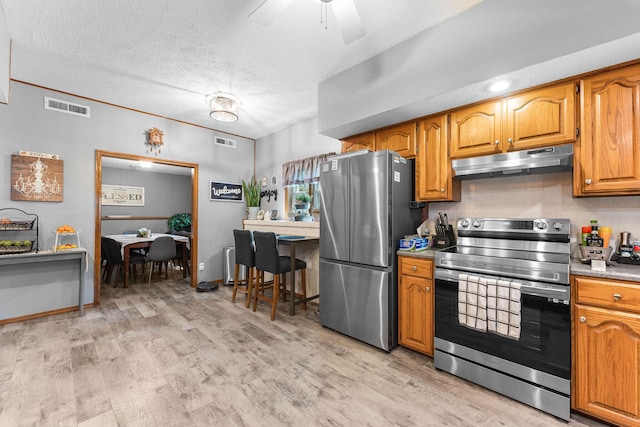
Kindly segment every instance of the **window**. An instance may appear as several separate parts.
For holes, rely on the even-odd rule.
[[[303,193],[309,194],[311,197],[309,213],[318,213],[320,208],[320,183],[294,185],[285,188],[285,216],[290,212],[295,212],[295,199],[298,194]]]
[[[309,213],[315,213],[319,212],[320,204],[320,169],[321,165],[330,156],[335,155],[335,153],[328,153],[320,155],[293,161],[283,164],[283,185],[285,188],[285,215],[289,216],[289,213],[296,211],[294,204],[296,196],[301,193],[309,194],[311,197]]]

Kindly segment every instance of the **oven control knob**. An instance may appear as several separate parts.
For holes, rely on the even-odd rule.
[[[563,226],[564,225],[560,222],[555,222],[553,225],[554,229],[558,231],[562,230]]]
[[[481,226],[481,222],[477,220],[474,220],[472,224],[473,227],[475,228],[479,228]]]
[[[469,226],[469,222],[466,220],[462,220],[460,224],[460,225],[462,225],[460,226],[465,228]]]
[[[543,230],[547,228],[547,226],[546,222],[539,221],[541,222],[537,222],[536,226],[539,230]]]

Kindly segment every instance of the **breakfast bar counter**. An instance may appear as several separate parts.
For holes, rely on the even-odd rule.
[[[318,240],[320,236],[320,222],[314,222],[292,221],[276,220],[243,220],[243,228],[248,230],[255,231],[273,232],[279,235],[283,235],[304,236],[308,240],[295,243],[295,257],[304,260],[307,264],[307,271],[306,275],[307,283],[307,295],[318,295],[319,291],[319,249]],[[284,242],[279,248],[281,255],[289,256],[291,245]]]

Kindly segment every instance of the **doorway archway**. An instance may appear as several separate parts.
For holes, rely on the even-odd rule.
[[[191,176],[191,217],[192,215],[191,239],[190,280],[190,286],[195,287],[197,282],[196,273],[197,272],[196,265],[198,257],[197,253],[198,243],[198,165],[192,163],[121,153],[98,150],[96,150],[95,208],[95,234],[94,238],[95,242],[94,259],[94,305],[99,305],[100,301],[101,269],[101,251],[102,221],[105,220],[102,211],[102,187],[103,161],[106,160],[120,159],[124,161],[137,162],[144,161],[159,165],[163,167],[188,168]]]

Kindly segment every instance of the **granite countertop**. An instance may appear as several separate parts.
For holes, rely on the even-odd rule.
[[[419,258],[433,259],[435,254],[440,249],[426,249],[428,250],[416,251],[406,251],[398,250],[397,253],[398,256],[403,256]]]
[[[571,258],[570,267],[570,274],[575,275],[594,277],[609,279],[632,281],[640,283],[640,265],[622,264],[614,262],[607,263],[606,271],[596,271],[592,270],[590,265],[581,263],[578,259]],[[397,251],[398,256],[432,259],[439,250],[434,248],[422,251]]]
[[[640,282],[640,265],[624,264],[613,262],[607,263],[606,271],[592,271],[590,265],[581,263],[578,259],[571,259],[570,272],[572,275],[576,275],[594,277]]]

